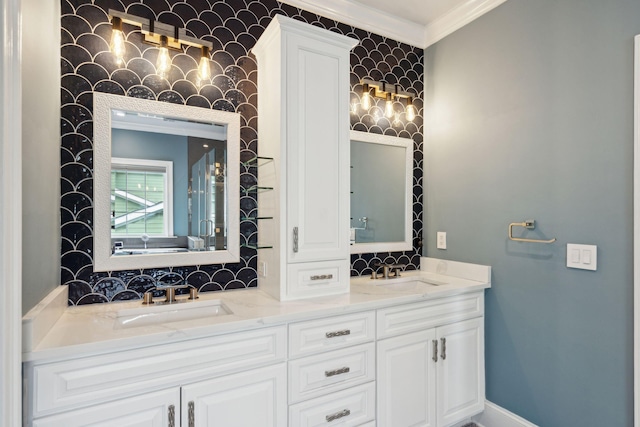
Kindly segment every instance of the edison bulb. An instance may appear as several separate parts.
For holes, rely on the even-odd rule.
[[[406,118],[408,121],[412,121],[415,119],[416,115],[416,111],[412,101],[413,101],[412,97],[408,97],[407,100],[406,114]]]
[[[385,116],[388,118],[392,118],[394,114],[393,103],[392,97],[391,94],[387,94],[385,106]]]
[[[120,66],[124,63],[124,56],[126,51],[125,46],[125,38],[122,29],[122,23],[121,18],[113,17],[112,22],[112,32],[110,44],[110,49],[115,57],[117,65]]]
[[[362,97],[361,100],[361,104],[363,109],[368,110],[371,106],[371,98],[369,92],[369,85],[365,83],[364,83],[362,87],[363,87]]]
[[[165,78],[167,75],[171,67],[171,58],[170,58],[167,46],[168,44],[168,39],[165,35],[160,37],[161,47],[159,48],[159,52],[156,64],[156,72],[160,77]]]
[[[201,57],[200,62],[198,68],[198,85],[204,84],[202,82],[208,81],[211,77],[211,70],[209,60],[209,48],[206,46],[202,46],[201,51]]]

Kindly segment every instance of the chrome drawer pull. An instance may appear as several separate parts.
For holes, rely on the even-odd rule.
[[[432,340],[433,348],[433,353],[432,360],[437,363],[438,359],[438,341],[436,340]]]
[[[328,274],[324,275],[314,275],[310,277],[310,280],[314,281],[317,280],[324,280],[331,279],[333,278],[333,274]]]
[[[446,359],[446,338],[441,338],[441,359],[444,360]]]
[[[344,367],[335,370],[329,371],[325,371],[325,375],[326,377],[330,377],[350,372],[350,368],[348,367]]]
[[[169,405],[168,410],[168,427],[175,427],[175,406],[173,405]]]
[[[293,230],[293,252],[296,253],[298,252],[298,227],[294,227]]]
[[[195,408],[194,401],[189,401],[188,404],[188,427],[195,427]]]
[[[350,415],[351,413],[349,409],[346,409],[342,411],[331,415],[327,415],[326,417],[326,421],[329,422],[345,417]]]
[[[351,330],[348,329],[344,330],[329,332],[326,333],[326,338],[330,338],[342,336],[350,335],[350,331]]]

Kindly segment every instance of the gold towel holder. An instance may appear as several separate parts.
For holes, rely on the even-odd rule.
[[[510,223],[508,230],[508,236],[510,240],[522,242],[539,243],[543,243],[548,244],[556,242],[556,238],[551,239],[547,240],[534,239],[522,238],[513,237],[513,227],[516,226],[523,227],[529,229],[535,229],[535,220],[525,220],[527,221]]]

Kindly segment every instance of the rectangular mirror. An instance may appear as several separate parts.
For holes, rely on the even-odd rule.
[[[239,134],[240,114],[102,93],[94,93],[94,271],[105,271],[224,263],[239,261]]]
[[[365,253],[412,250],[412,177],[413,141],[409,139],[356,131],[351,131],[351,253]]]

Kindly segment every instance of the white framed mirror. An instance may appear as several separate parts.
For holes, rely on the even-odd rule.
[[[412,211],[413,143],[411,139],[354,131],[350,132],[351,147],[351,203],[350,207],[351,217],[351,254],[381,252],[412,250]]]
[[[240,115],[235,113],[103,93],[94,93],[94,271],[103,271],[213,264],[240,261],[239,235],[239,169]]]

